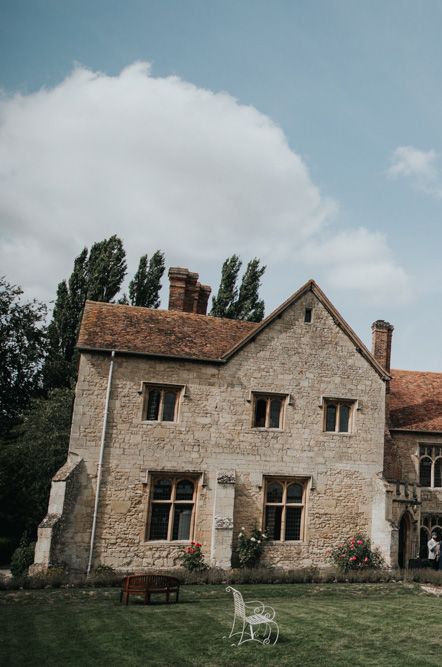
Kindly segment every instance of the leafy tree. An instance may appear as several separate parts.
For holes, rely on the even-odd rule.
[[[238,290],[237,283],[239,273],[242,263],[237,255],[233,255],[223,263],[220,285],[217,296],[213,298],[211,315],[236,319],[258,322],[264,318],[264,301],[259,298],[259,290],[261,283],[261,279],[266,267],[260,265],[260,260],[256,258],[249,261]]]
[[[232,319],[236,319],[236,309],[235,305],[238,297],[238,289],[236,285],[239,273],[242,263],[238,256],[234,254],[229,258],[226,259],[222,267],[221,280],[217,296],[212,298],[212,308],[210,314],[217,317],[224,317]]]
[[[14,427],[2,441],[0,451],[0,521],[2,536],[13,537],[16,543],[25,532],[33,539],[36,535],[36,528],[47,512],[48,500],[52,477],[66,460],[68,447],[73,396],[73,391],[66,389],[58,389],[50,393],[48,398],[33,399],[29,410],[20,425]]]
[[[3,276],[0,280],[0,434],[4,432],[19,419],[23,410],[28,406],[31,396],[39,389],[41,366],[46,345],[45,336],[46,332],[43,324],[46,313],[46,306],[34,300],[29,302],[21,303],[22,288],[9,284]]]
[[[126,272],[127,265],[125,259],[125,253],[122,242],[115,234],[109,238],[94,244],[90,251],[87,268],[87,287],[86,298],[91,300],[107,302],[111,301],[119,291]]]
[[[245,320],[256,322],[260,322],[264,316],[264,301],[259,298],[259,290],[261,282],[261,278],[265,271],[265,266],[260,267],[260,260],[256,258],[248,262],[248,264],[242,280],[237,301],[235,305],[236,315],[236,319]]]
[[[165,269],[164,254],[157,250],[152,256],[149,262],[147,254],[142,256],[140,260],[138,269],[133,279],[129,285],[129,296],[131,305],[152,308],[158,308],[160,304],[159,293],[161,289],[161,279]]]
[[[71,386],[76,377],[77,357],[75,347],[86,298],[101,301],[110,301],[118,292],[126,272],[125,252],[121,241],[116,235],[94,244],[89,253],[86,247],[75,260],[73,270],[68,281],[64,281],[59,284],[51,322],[48,328],[48,354],[44,367],[44,385],[46,389]]]

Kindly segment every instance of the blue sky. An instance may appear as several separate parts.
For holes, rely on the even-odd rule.
[[[133,274],[140,253],[164,249],[168,263],[188,266],[216,289],[222,258],[239,251],[244,261],[258,254],[268,266],[262,289],[268,312],[310,277],[314,277],[368,346],[371,321],[381,317],[394,323],[393,367],[442,371],[442,269],[440,263],[442,202],[441,119],[442,6],[441,2],[259,1],[154,2],[137,0],[73,2],[0,0],[0,181],[1,212],[0,259],[10,281],[22,284],[28,293],[48,301],[83,245],[115,232],[124,238]],[[138,62],[150,63],[149,71],[133,65]]]

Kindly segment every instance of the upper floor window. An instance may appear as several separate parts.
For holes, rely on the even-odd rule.
[[[286,398],[280,395],[254,394],[253,407],[253,428],[259,428],[278,429],[282,428],[284,406]]]
[[[352,421],[354,406],[354,401],[335,399],[324,399],[324,431],[328,432],[343,433],[349,433],[352,429]]]
[[[442,487],[442,445],[421,445],[419,449],[419,479],[421,486],[426,487],[435,488]]]
[[[185,476],[169,476],[154,476],[152,479],[148,528],[148,540],[164,540],[171,541],[190,540],[194,530],[194,519],[196,496],[196,479]]]
[[[147,421],[156,421],[173,422],[177,421],[178,413],[179,396],[182,388],[174,386],[145,384],[144,413],[143,419]]]
[[[265,531],[269,539],[279,541],[297,541],[303,539],[304,533],[304,522],[305,490],[306,485],[305,481],[297,481],[293,479],[270,479],[266,481],[265,498]]]

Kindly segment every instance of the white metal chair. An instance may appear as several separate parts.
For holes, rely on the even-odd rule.
[[[230,585],[225,591],[233,593],[234,603],[234,617],[229,639],[239,636],[238,646],[248,641],[256,641],[265,645],[269,645],[273,628],[276,632],[276,636],[273,642],[273,646],[277,642],[279,635],[279,627],[275,620],[276,611],[271,607],[264,605],[261,601],[253,600],[245,602],[241,593]],[[242,626],[240,630],[235,632],[235,627],[237,619]]]

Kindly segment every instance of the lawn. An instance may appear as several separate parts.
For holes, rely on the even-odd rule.
[[[145,607],[135,597],[127,608],[119,604],[117,589],[57,589],[9,591],[0,591],[0,664],[23,666],[144,665],[203,665],[207,667],[227,665],[276,665],[334,667],[375,667],[440,666],[442,662],[442,639],[441,632],[442,600],[421,590],[418,585],[391,584],[344,584],[246,585],[238,586],[246,599],[260,599],[276,607],[281,633],[278,645],[266,647],[251,643],[238,648],[222,637],[229,633],[232,616],[232,599],[223,586],[186,586],[181,589],[181,602],[177,605],[154,604]]]

